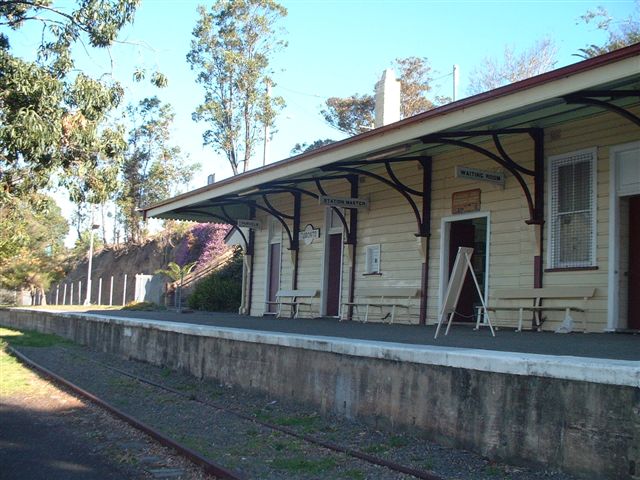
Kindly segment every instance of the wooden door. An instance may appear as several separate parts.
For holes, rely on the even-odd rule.
[[[268,288],[268,302],[276,302],[276,295],[279,289],[280,281],[280,271],[281,249],[281,243],[271,243],[269,248],[269,274],[268,279],[269,283]],[[272,313],[276,313],[277,307],[274,303],[270,303],[268,306],[267,312]]]
[[[628,279],[628,329],[640,329],[640,195],[629,198],[629,256]]]
[[[326,298],[326,316],[338,316],[340,305],[340,298],[342,255],[342,234],[329,234],[329,247],[327,267]]]
[[[451,274],[459,247],[475,247],[475,227],[472,220],[459,220],[451,223],[449,237],[449,276]],[[467,273],[461,292],[456,309],[456,313],[453,318],[453,321],[460,322],[470,322],[474,320],[474,303],[479,300],[471,274]]]

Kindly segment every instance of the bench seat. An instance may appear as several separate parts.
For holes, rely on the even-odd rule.
[[[266,305],[276,305],[276,317],[280,319],[283,315],[283,307],[288,307],[290,318],[298,318],[304,309],[311,317],[313,304],[315,303],[311,300],[318,295],[318,290],[310,289],[296,289],[292,290],[279,290],[276,294],[276,301],[267,301]]]
[[[517,331],[522,331],[524,312],[540,313],[546,311],[565,312],[565,323],[567,324],[572,320],[571,313],[575,312],[582,313],[583,331],[586,332],[586,302],[595,295],[595,287],[546,287],[542,288],[507,289],[496,291],[494,296],[497,301],[512,301],[529,302],[533,304],[525,305],[521,303],[517,306],[489,305],[487,311],[514,311],[519,313]],[[543,300],[551,300],[562,301],[563,305],[542,305]],[[538,330],[542,330],[539,315],[535,315],[535,324]],[[477,329],[480,325],[480,320],[483,312],[479,307],[476,325]],[[578,306],[575,302],[582,302]]]
[[[345,320],[350,310],[352,314],[352,320],[356,317],[364,322],[368,322],[370,314],[375,310],[382,320],[389,318],[389,323],[393,323],[396,317],[396,313],[401,309],[405,310],[408,316],[411,306],[411,300],[420,294],[420,289],[411,287],[370,287],[357,290],[354,302],[342,302],[342,314],[340,320]],[[389,310],[386,315],[383,315],[385,309]]]

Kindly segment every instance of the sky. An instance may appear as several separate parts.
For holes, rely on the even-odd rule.
[[[635,0],[600,1],[538,0],[534,1],[412,0],[288,0],[279,2],[288,9],[288,14],[280,23],[288,47],[274,55],[271,64],[276,85],[272,91],[285,99],[286,107],[276,120],[276,129],[269,150],[268,163],[289,157],[294,144],[328,138],[338,140],[346,136],[327,125],[319,113],[324,101],[329,97],[371,93],[377,80],[395,58],[413,56],[428,58],[435,78],[433,94],[452,96],[452,65],[458,65],[460,76],[458,98],[466,96],[470,75],[485,57],[501,57],[506,45],[518,52],[531,48],[536,41],[547,38],[553,39],[558,49],[558,68],[581,60],[575,54],[585,45],[603,43],[607,36],[593,25],[585,25],[579,17],[603,5],[614,19],[621,19],[637,11]],[[209,174],[215,174],[217,181],[232,174],[226,159],[201,143],[206,125],[192,122],[191,114],[205,96],[186,60],[198,15],[196,10],[199,3],[209,7],[213,2],[182,0],[143,0],[136,14],[135,23],[122,32],[121,43],[113,48],[111,56],[77,49],[75,55],[79,67],[96,77],[108,72],[125,86],[127,104],[152,95],[172,104],[176,113],[173,140],[188,156],[190,162],[199,162],[203,167],[187,189],[203,187]],[[160,71],[168,77],[169,85],[162,89],[151,87],[147,82],[136,83],[131,80],[135,66]],[[12,47],[28,52],[39,39],[39,31],[25,28],[12,37]],[[259,155],[249,167],[262,166],[262,148],[258,148]],[[56,5],[69,9],[73,2],[58,1]]]

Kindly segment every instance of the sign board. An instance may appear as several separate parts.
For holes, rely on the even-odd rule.
[[[460,178],[483,181],[497,184],[504,187],[505,181],[505,176],[504,172],[498,172],[482,170],[474,168],[461,166],[455,166],[455,177]]]
[[[455,192],[452,195],[452,213],[455,214],[467,213],[480,211],[481,207],[481,189],[474,189],[465,191]]]
[[[299,232],[299,240],[303,241],[305,245],[309,245],[313,243],[314,240],[320,238],[320,228],[314,228],[312,224],[307,224],[303,231]]]
[[[492,335],[496,336],[489,317],[486,305],[483,298],[483,294],[476,277],[471,262],[471,258],[475,249],[469,247],[459,247],[450,276],[439,314],[439,317],[434,338],[437,338],[441,327],[444,323],[448,323],[445,333],[446,336],[449,331],[467,274],[471,273],[475,286],[483,307],[484,313],[487,319]],[[478,329],[478,321],[475,328]]]
[[[359,209],[369,209],[369,203],[368,199],[356,198],[330,197],[331,196],[319,196],[319,204],[334,207],[344,208]]]
[[[237,221],[237,227],[242,228],[247,228],[255,230],[259,230],[261,229],[261,225],[260,221],[257,220],[239,219]]]

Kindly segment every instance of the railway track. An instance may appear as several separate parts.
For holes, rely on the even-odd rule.
[[[151,388],[171,394],[187,402],[194,402],[206,408],[234,416],[242,421],[250,423],[296,439],[318,448],[324,449],[356,459],[398,473],[425,480],[445,480],[429,471],[390,461],[386,459],[336,443],[317,438],[312,435],[299,432],[289,427],[272,423],[221,405],[215,402],[192,395],[155,381],[74,352],[67,352],[79,359]],[[244,475],[220,464],[162,433],[158,430],[126,413],[103,399],[39,364],[14,348],[10,348],[11,352],[24,363],[50,377],[80,395],[99,405],[123,420],[154,438],[162,444],[173,449],[199,466],[206,472],[219,478],[230,479],[246,479]]]

